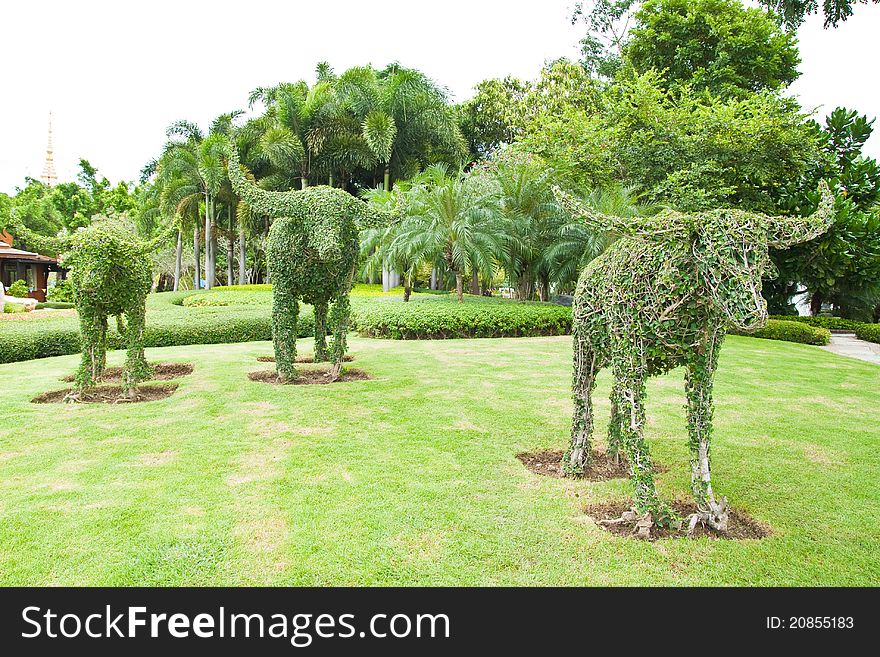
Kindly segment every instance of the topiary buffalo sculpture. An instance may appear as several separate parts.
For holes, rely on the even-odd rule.
[[[273,219],[268,235],[267,252],[269,272],[273,288],[272,332],[278,376],[283,383],[297,377],[295,366],[297,329],[300,300],[313,306],[315,317],[314,362],[329,361],[333,364],[328,376],[332,380],[338,379],[347,347],[346,339],[350,313],[349,297],[359,256],[359,231],[367,228],[386,226],[398,217],[377,206],[362,201],[341,189],[327,186],[316,186],[285,192],[265,191],[246,178],[234,148],[229,148],[228,172],[232,187],[253,212]],[[330,322],[333,328],[333,341],[328,354],[326,339],[330,304]]]
[[[819,207],[813,215],[803,218],[770,216],[737,210],[714,210],[690,215],[666,210],[654,216],[627,219],[596,213],[556,187],[557,200],[571,213],[596,230],[619,233],[624,236],[586,267],[579,279],[573,304],[574,406],[570,444],[563,460],[564,471],[577,478],[590,463],[593,416],[591,397],[599,370],[610,364],[614,378],[611,395],[611,417],[608,433],[608,454],[617,458],[621,451],[628,460],[634,489],[634,508],[619,521],[635,521],[639,536],[648,537],[653,526],[671,522],[670,510],[657,497],[650,453],[644,438],[646,379],[683,364],[686,368],[686,391],[693,494],[698,510],[688,518],[690,535],[699,523],[727,532],[729,513],[726,499],[713,492],[710,471],[710,442],[713,412],[712,389],[719,351],[728,326],[749,330],[763,326],[768,315],[762,293],[762,277],[773,271],[767,248],[782,248],[815,238],[829,228],[834,198],[823,181]]]

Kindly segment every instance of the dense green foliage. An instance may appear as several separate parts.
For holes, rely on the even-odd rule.
[[[28,298],[29,289],[27,283],[23,280],[16,280],[7,288],[6,293],[10,296],[17,298]]]
[[[137,239],[131,230],[118,222],[104,219],[76,232],[64,245],[64,263],[71,271],[70,282],[79,319],[82,344],[82,362],[75,380],[77,390],[82,391],[93,387],[106,366],[108,317],[114,315],[128,351],[123,374],[123,388],[127,396],[136,397],[136,384],[148,378],[150,371],[144,356],[145,303],[152,284],[150,253],[152,246]]]
[[[625,50],[626,61],[642,74],[652,69],[661,72],[670,88],[684,87],[722,97],[745,97],[750,93],[786,87],[798,77],[799,57],[794,36],[781,30],[767,13],[761,9],[744,7],[740,0],[646,0],[635,15],[636,27],[631,30]]]
[[[440,296],[415,297],[410,304],[384,300],[366,305],[356,305],[353,320],[354,327],[363,335],[377,338],[412,339],[485,338],[560,335],[571,333],[571,310],[566,307],[534,303],[523,303],[467,296],[464,303],[451,303]]]
[[[604,104],[600,111],[586,112],[572,106],[557,114],[548,114],[529,125],[523,138],[524,146],[548,160],[564,177],[579,187],[605,186],[617,181],[627,181],[644,194],[646,200],[669,204],[681,210],[696,211],[719,207],[734,207],[770,212],[778,211],[778,189],[803,176],[821,158],[813,129],[804,123],[804,116],[794,102],[768,92],[728,100],[685,93],[672,94],[663,88],[663,78],[654,72],[619,79],[603,96]]]
[[[804,187],[823,179],[828,179],[838,193],[833,224],[827,233],[808,243],[774,254],[774,260],[780,273],[779,283],[771,288],[770,300],[775,310],[782,311],[789,297],[803,287],[809,292],[812,311],[815,316],[823,309],[823,304],[830,304],[836,314],[860,321],[875,321],[880,315],[880,210],[877,206],[880,195],[880,167],[875,160],[864,156],[862,150],[872,131],[873,120],[844,108],[838,108],[826,118],[824,127],[815,126],[822,148],[824,159],[809,170],[802,181],[785,187],[782,202],[786,209],[796,213],[808,211],[816,205],[818,198]]]
[[[49,301],[45,302],[38,302],[35,309],[54,309],[58,310],[63,309],[70,309],[75,308],[75,304],[72,302],[58,302]]]
[[[608,432],[608,453],[616,457],[622,452],[629,462],[634,491],[634,517],[640,538],[649,536],[653,526],[672,523],[669,510],[657,495],[651,458],[644,434],[647,377],[661,375],[678,366],[686,366],[687,413],[692,474],[692,490],[698,511],[690,517],[689,533],[700,523],[726,533],[730,514],[725,497],[716,497],[711,484],[709,455],[713,413],[712,386],[722,341],[729,326],[749,330],[762,327],[767,318],[766,303],[761,295],[761,281],[770,266],[769,246],[783,247],[808,240],[829,229],[834,198],[824,181],[821,186],[822,200],[814,216],[799,220],[734,210],[715,210],[692,215],[669,211],[633,221],[597,213],[558,189],[554,190],[570,213],[599,230],[618,232],[625,235],[585,268],[578,283],[573,306],[574,363],[573,386],[574,411],[570,444],[562,463],[570,475],[582,476],[592,457],[591,438],[594,420],[591,396],[599,370],[610,364],[615,380],[611,397],[611,419]]]
[[[808,316],[790,315],[781,315],[775,316],[771,315],[770,319],[795,322],[807,324],[811,326],[829,329],[851,331],[862,325],[862,323],[838,317],[823,315]]]
[[[26,305],[9,302],[4,302],[2,312],[12,314],[28,312],[27,311]]]
[[[352,326],[369,336],[401,339],[554,335],[570,333],[571,308],[547,304],[523,303],[502,299],[465,296],[464,304],[457,304],[451,295],[414,294],[412,304],[403,304],[397,293],[383,294],[380,286],[358,285],[352,293]],[[272,297],[271,286],[257,285],[215,289],[211,291],[150,294],[147,300],[147,324],[144,335],[144,345],[150,347],[196,344],[231,343],[272,339],[271,311]],[[76,317],[48,314],[38,320],[5,322],[0,337],[0,363],[11,362],[75,353],[80,351],[81,346]],[[298,338],[314,336],[313,308],[302,304],[297,325]],[[112,325],[108,329],[108,342],[111,349],[123,347],[123,339]]]
[[[76,182],[64,182],[50,188],[40,181],[28,178],[24,187],[18,189],[12,198],[0,193],[0,229],[7,228],[20,243],[15,245],[30,250],[45,249],[46,244],[14,233],[14,225],[22,224],[39,236],[52,237],[63,231],[71,231],[89,224],[93,216],[120,213],[132,213],[138,216],[136,192],[126,182],[113,186],[107,178],[99,178],[96,169],[86,160],[79,160],[80,171]]]
[[[51,302],[62,303],[74,303],[74,294],[73,287],[69,279],[58,280],[55,285],[49,288],[47,292],[47,300]]]
[[[150,294],[147,299],[147,324],[144,334],[144,346],[149,347],[200,344],[230,343],[271,339],[270,293],[263,293],[262,305],[230,303],[228,307],[182,307],[183,300],[194,292]],[[77,353],[82,349],[77,318],[53,313],[36,320],[5,322],[0,333],[0,363],[11,362]],[[124,339],[112,323],[107,329],[108,349],[124,348]],[[311,311],[308,307],[301,315],[299,326],[302,336],[313,335]],[[215,294],[197,293],[196,298]],[[223,294],[221,287],[216,294]]]
[[[860,324],[855,329],[856,336],[860,339],[876,343],[880,343],[880,324]]]
[[[315,352],[314,361],[332,361],[331,379],[338,378],[346,350],[346,339],[350,317],[349,297],[359,254],[359,230],[392,223],[393,215],[374,205],[366,203],[339,189],[322,186],[287,192],[266,192],[249,181],[242,171],[236,150],[230,147],[228,171],[232,186],[253,213],[275,218],[268,236],[267,254],[273,286],[272,332],[278,375],[283,382],[295,379],[297,326],[300,300],[314,307]],[[328,353],[326,342],[328,327],[333,334],[332,344]]]
[[[787,321],[786,320],[774,319],[768,319],[765,326],[753,331],[740,331],[736,329],[729,330],[731,333],[766,339],[777,340],[814,345],[827,345],[830,341],[830,329],[799,322]]]
[[[781,24],[792,31],[799,27],[808,16],[822,12],[824,17],[824,28],[837,27],[840,23],[849,19],[853,14],[855,5],[860,4],[878,3],[880,0],[824,0],[821,4],[816,0],[759,0],[762,5],[771,10]]]

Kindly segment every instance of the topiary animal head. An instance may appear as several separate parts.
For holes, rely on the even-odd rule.
[[[820,185],[821,201],[817,211],[808,217],[778,217],[736,210],[717,210],[686,216],[691,222],[691,252],[711,302],[717,307],[731,324],[742,330],[752,330],[764,325],[767,318],[767,306],[762,294],[762,278],[775,278],[778,273],[769,257],[769,247],[782,248],[813,239],[827,230],[831,220],[834,198],[823,180]]]
[[[566,209],[596,230],[616,232],[630,237],[653,241],[657,246],[659,258],[679,258],[684,254],[697,270],[683,271],[684,275],[696,274],[690,284],[701,288],[705,302],[716,308],[728,322],[743,330],[750,330],[763,326],[767,316],[766,303],[762,295],[762,278],[777,275],[769,256],[769,247],[782,248],[813,239],[827,230],[831,222],[834,198],[824,180],[820,185],[821,201],[816,212],[807,217],[774,217],[740,210],[724,209],[688,214],[667,210],[650,217],[622,218],[595,213],[572,197],[554,187],[557,198]]]

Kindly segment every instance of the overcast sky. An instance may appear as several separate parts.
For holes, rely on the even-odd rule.
[[[0,9],[0,68],[3,93],[0,105],[0,191],[10,193],[29,176],[40,177],[45,157],[48,116],[52,110],[56,168],[61,181],[75,178],[79,158],[86,158],[112,181],[136,179],[143,164],[160,152],[168,123],[185,117],[205,127],[216,114],[246,107],[248,92],[255,87],[304,78],[312,82],[316,62],[327,59],[337,71],[367,62],[379,67],[394,60],[421,70],[450,90],[455,101],[466,100],[479,80],[511,74],[528,80],[535,77],[544,61],[562,56],[577,57],[582,26],[570,26],[572,0],[515,1],[511,0],[380,0],[328,0],[306,3],[259,0],[206,2],[153,0],[147,2],[53,1],[3,3]],[[816,16],[799,31],[803,75],[790,89],[807,108],[818,108],[822,116],[840,104],[874,116],[880,113],[880,87],[864,73],[880,52],[880,5],[858,6],[852,19],[836,30],[823,31]],[[868,143],[868,152],[880,158],[880,135]]]

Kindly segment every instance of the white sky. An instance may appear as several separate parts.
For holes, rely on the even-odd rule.
[[[259,0],[198,2],[193,0],[126,2],[44,0],[40,2],[4,2],[0,11],[0,83],[4,92],[0,104],[0,191],[11,193],[27,176],[40,177],[45,156],[48,114],[52,110],[56,168],[61,181],[74,179],[79,157],[86,158],[112,181],[136,179],[143,164],[161,151],[166,125],[182,117],[206,126],[218,113],[246,107],[248,92],[255,87],[303,78],[312,81],[316,62],[327,59],[337,71],[369,62],[378,67],[395,60],[420,69],[451,91],[455,100],[465,100],[479,80],[511,74],[526,79],[535,78],[545,60],[563,56],[576,57],[583,27],[569,24],[573,0],[433,0],[429,2],[413,0],[328,0],[305,3]],[[841,104],[872,116],[880,114],[880,87],[865,73],[880,53],[880,5],[857,6],[854,18],[836,30],[823,31],[817,16],[800,30],[802,76],[791,88],[805,107],[820,108],[821,116]],[[880,158],[880,136],[873,136],[866,150]]]

